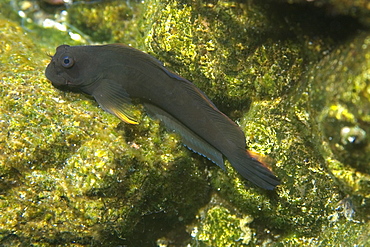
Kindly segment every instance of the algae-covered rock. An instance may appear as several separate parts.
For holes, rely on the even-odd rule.
[[[51,245],[73,243],[85,245],[96,245],[115,246],[126,242],[151,245],[157,238],[165,236],[172,231],[180,235],[184,231],[182,226],[192,221],[198,209],[208,201],[209,189],[202,161],[194,160],[188,156],[173,134],[165,132],[157,123],[143,116],[140,127],[127,130],[119,124],[119,120],[101,110],[91,100],[56,91],[44,77],[44,70],[49,60],[46,50],[36,45],[22,30],[17,24],[1,19],[1,39],[3,43],[1,50],[1,140],[0,166],[1,182],[1,243],[10,246],[21,244],[25,246],[39,243]],[[143,230],[146,236],[141,237]]]
[[[85,96],[59,92],[45,79],[43,72],[49,59],[46,54],[54,54],[56,37],[47,44],[50,31],[44,30],[42,47],[34,36],[25,35],[19,25],[3,19],[1,23],[0,154],[1,227],[0,240],[1,245],[60,245],[73,244],[99,246],[256,246],[264,245],[299,246],[327,245],[366,246],[369,242],[369,176],[370,91],[368,79],[370,33],[360,30],[356,20],[329,15],[325,11],[288,4],[223,1],[167,1],[151,0],[141,4],[115,1],[71,4],[67,9],[70,24],[96,41],[131,43],[155,56],[171,69],[192,81],[210,97],[218,107],[239,124],[245,133],[249,150],[266,155],[265,159],[283,183],[274,191],[265,191],[252,185],[239,176],[228,163],[226,172],[182,146],[179,138],[143,114],[139,125],[127,125],[100,109],[95,102]]]
[[[114,43],[123,41],[128,44],[138,45],[136,40],[140,35],[138,27],[137,15],[140,15],[141,9],[143,5],[134,1],[113,1],[108,4],[102,2],[98,2],[90,7],[84,4],[78,5],[80,4],[72,5],[68,10],[68,14],[69,24],[78,29],[84,31],[84,33],[90,36],[94,41],[103,42],[109,42]]]

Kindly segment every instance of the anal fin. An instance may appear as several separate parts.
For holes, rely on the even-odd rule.
[[[179,134],[182,138],[184,145],[194,152],[195,152],[207,158],[216,164],[220,167],[225,170],[224,162],[223,157],[221,152],[220,152],[207,142],[178,120],[165,111],[156,106],[152,105],[153,104],[144,103],[145,109],[146,107],[147,113],[152,117],[161,120],[168,130],[173,131]]]

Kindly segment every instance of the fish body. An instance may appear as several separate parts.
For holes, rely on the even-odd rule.
[[[162,121],[167,128],[176,132],[182,137],[185,145],[192,150],[208,158],[225,170],[223,156],[227,158],[236,170],[245,178],[265,189],[272,189],[280,183],[273,173],[256,159],[252,158],[246,149],[245,136],[241,129],[212,103],[205,94],[192,83],[167,69],[155,58],[138,50],[122,44],[110,44],[112,45],[88,46],[71,46],[65,45],[59,46],[45,72],[46,76],[56,88],[66,91],[78,92],[92,95],[103,109],[115,115],[125,122],[132,124],[138,124],[133,113],[132,99],[138,99],[144,106],[149,115]]]

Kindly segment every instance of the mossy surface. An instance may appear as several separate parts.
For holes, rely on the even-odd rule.
[[[39,243],[50,244],[75,243],[85,245],[103,245],[107,246],[125,243],[128,237],[132,243],[152,245],[164,233],[172,231],[176,225],[189,223],[195,216],[197,209],[206,203],[210,191],[201,161],[196,161],[186,155],[186,151],[172,133],[165,132],[157,123],[144,116],[139,128],[122,127],[118,119],[100,110],[94,102],[84,97],[59,92],[52,88],[43,75],[44,70],[49,60],[45,49],[34,44],[30,38],[22,34],[22,28],[11,22],[2,19],[1,24],[3,47],[1,51],[1,151],[1,234],[0,243],[12,245],[16,244],[31,245]],[[142,238],[137,237],[144,228],[147,232],[147,236]],[[162,222],[161,232],[156,231],[158,221]]]
[[[108,42],[112,43],[123,42],[137,47],[136,39],[140,35],[137,23],[137,19],[135,17],[141,13],[141,9],[143,5],[134,1],[112,1],[107,4],[104,1],[98,2],[87,4],[79,4],[71,5],[68,9],[68,16],[69,24],[73,27],[84,32],[87,35],[96,42]]]
[[[58,35],[48,41],[47,37],[54,33],[45,29],[40,37],[33,34],[27,35],[19,25],[3,18],[0,22],[0,69],[0,129],[0,211],[0,244],[7,246],[40,246],[73,244],[99,246],[127,245],[132,246],[258,246],[267,245],[288,246],[367,245],[369,240],[370,132],[369,35],[354,19],[328,15],[321,8],[288,4],[222,1],[167,1],[151,0],[142,4],[116,1],[72,5],[68,7],[70,24],[91,37],[92,41],[129,43],[155,56],[171,69],[192,81],[208,95],[217,106],[239,124],[245,133],[249,149],[265,155],[267,161],[282,183],[275,191],[264,191],[243,180],[227,162],[227,172],[183,147],[178,136],[168,132],[157,122],[142,114],[139,125],[127,125],[100,109],[95,102],[85,96],[59,92],[45,79],[43,72],[49,60],[46,54],[53,54],[58,40],[69,43],[68,38]]]

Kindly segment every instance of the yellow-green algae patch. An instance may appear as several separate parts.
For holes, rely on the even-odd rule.
[[[98,1],[90,3],[71,5],[68,11],[69,24],[78,30],[82,30],[84,34],[89,36],[94,41],[115,43],[124,41],[127,44],[131,44],[137,47],[137,37],[140,36],[138,27],[137,16],[141,14],[142,3],[131,1],[119,1],[115,0],[110,2]]]
[[[201,223],[198,228],[193,229],[193,235],[196,240],[201,242],[206,246],[248,246],[248,245],[253,237],[253,231],[247,226],[253,221],[253,217],[249,216],[245,216],[243,218],[235,213],[230,212],[230,210],[222,206],[214,205],[207,209],[201,211],[197,219]]]
[[[293,42],[277,40],[272,37],[268,40],[257,32],[266,32],[271,28],[262,26],[266,17],[261,9],[257,6],[226,1],[214,3],[190,3],[186,1],[159,1],[153,0],[150,4],[159,8],[148,8],[144,15],[142,23],[142,28],[147,31],[144,41],[146,51],[158,57],[174,70],[196,84],[214,101],[222,108],[223,103],[229,107],[238,108],[243,105],[248,105],[248,98],[255,96],[268,98],[277,97],[288,90],[291,84],[298,80],[302,70],[302,52]]]
[[[320,152],[327,161],[327,165],[330,170],[340,182],[340,185],[345,192],[354,196],[362,196],[368,199],[370,188],[370,151],[370,140],[369,136],[370,130],[370,104],[369,63],[370,51],[369,42],[370,38],[368,34],[362,34],[354,38],[350,45],[340,47],[331,54],[322,60],[311,72],[307,78],[309,85],[310,99],[313,103],[310,108],[311,122],[317,124],[318,130],[324,136],[319,139],[322,143]],[[345,129],[352,130],[347,136]],[[322,83],[313,83],[313,80],[317,80]]]
[[[47,245],[70,243],[85,245],[116,245],[124,243],[128,237],[131,243],[137,241],[150,244],[157,238],[166,234],[165,230],[161,232],[154,231],[157,226],[156,221],[164,222],[162,228],[171,231],[177,225],[187,223],[193,218],[198,207],[203,206],[208,197],[209,190],[201,163],[184,155],[185,150],[171,133],[167,133],[155,122],[143,115],[140,127],[128,127],[121,125],[118,119],[98,108],[94,102],[82,96],[60,92],[54,89],[44,76],[44,70],[49,60],[47,53],[53,52],[53,48],[46,50],[34,44],[17,24],[1,19],[0,24],[2,45],[1,53],[0,123],[1,131],[0,168],[1,180],[0,187],[1,199],[0,240],[2,244]],[[144,229],[155,233],[136,239],[132,235],[136,236]]]
[[[48,239],[54,239],[61,232],[72,232],[76,235],[86,232],[86,227],[95,224],[104,205],[101,201],[91,200],[90,202],[81,198],[84,192],[93,186],[103,169],[99,162],[107,163],[101,157],[91,160],[94,168],[86,166],[79,172],[75,171],[90,160],[86,159],[80,164],[71,158],[70,154],[86,146],[85,141],[96,135],[101,136],[107,133],[100,131],[108,126],[111,130],[119,121],[109,116],[105,118],[96,118],[96,114],[88,110],[94,107],[79,99],[74,106],[64,101],[70,97],[65,97],[50,87],[43,75],[44,68],[49,60],[45,50],[38,47],[25,35],[23,30],[15,24],[1,19],[1,39],[3,44],[1,50],[1,122],[1,137],[0,167],[2,176],[1,185],[1,209],[2,215],[1,219],[2,239],[8,235],[16,232],[22,243],[22,239],[30,244],[43,238]],[[108,145],[91,145],[97,147],[92,154],[107,149]],[[70,171],[65,165],[68,159],[75,166]],[[71,201],[69,197],[77,199]],[[98,172],[95,165],[99,167]]]

